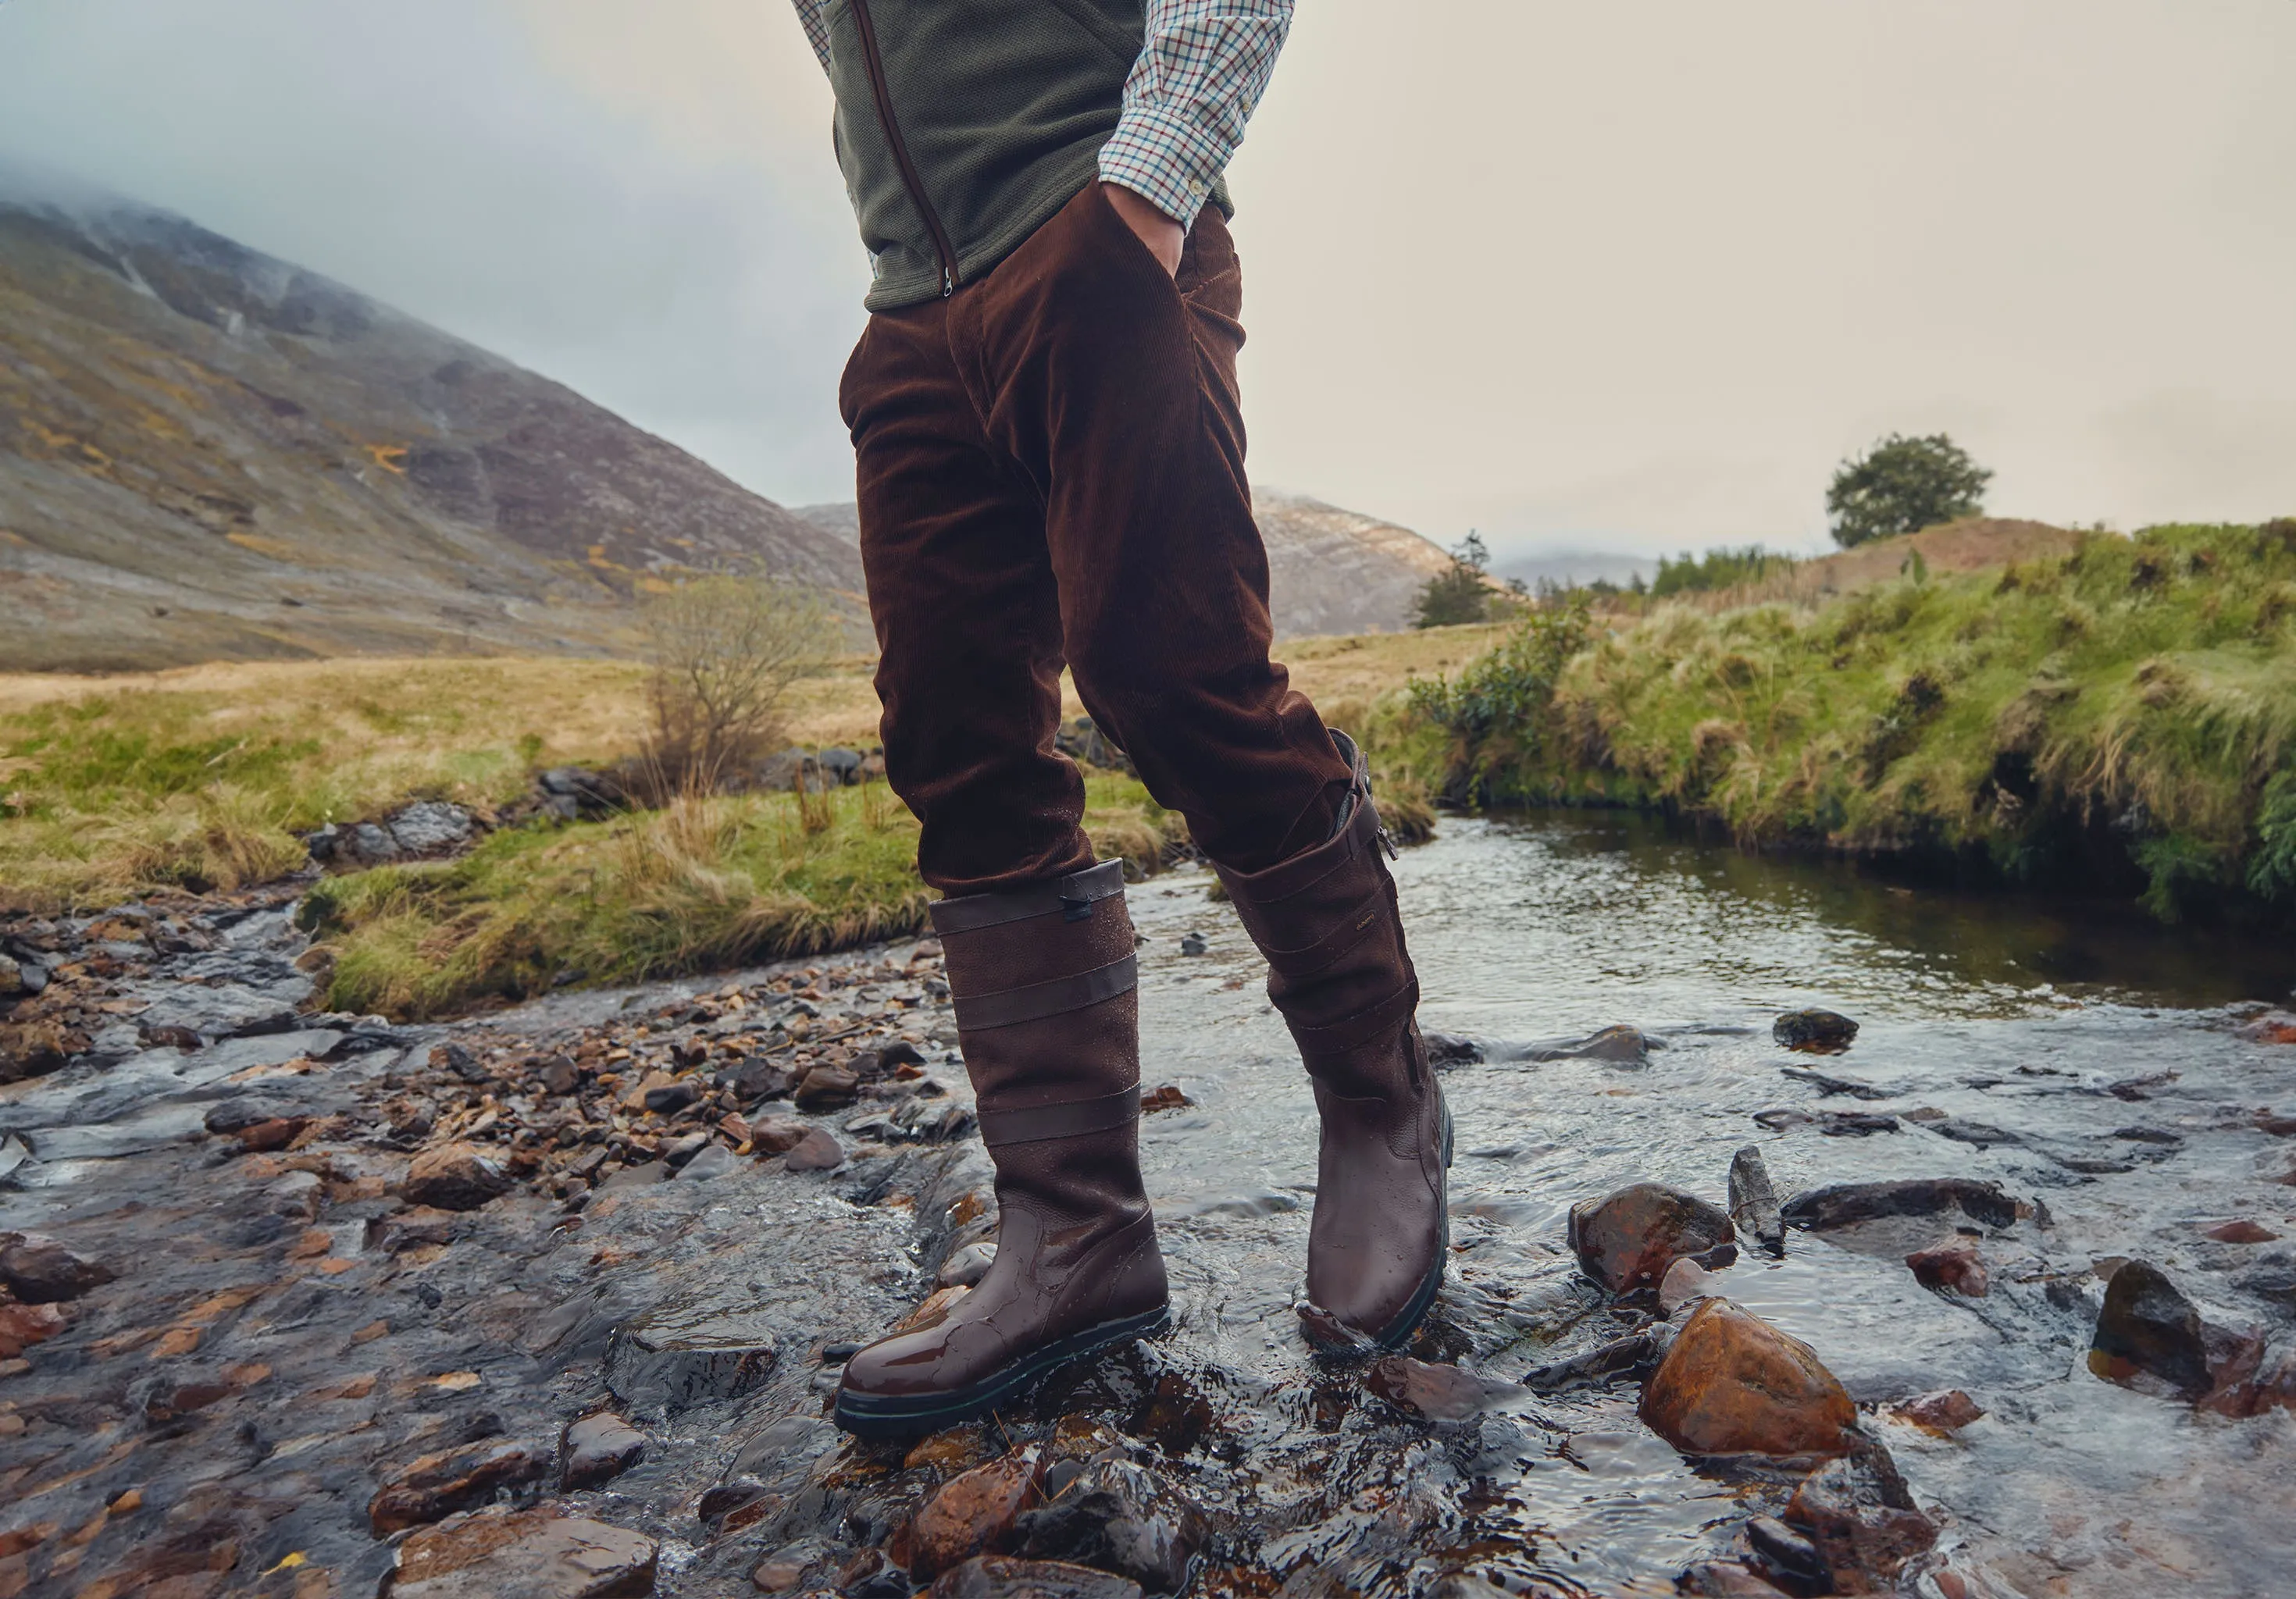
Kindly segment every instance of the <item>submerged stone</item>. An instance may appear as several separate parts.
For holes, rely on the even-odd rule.
[[[2088,1363],[2092,1371],[2107,1380],[2124,1382],[2141,1376],[2152,1379],[2187,1398],[2198,1398],[2211,1388],[2207,1343],[2199,1310],[2159,1268],[2144,1261],[2130,1260],[2115,1271],[2107,1283],[2103,1308],[2095,1330]]]
[[[607,1349],[604,1374],[608,1390],[625,1404],[648,1414],[675,1413],[701,1403],[739,1398],[766,1384],[778,1358],[778,1344],[762,1315],[752,1309],[729,1308],[704,1300],[668,1302],[616,1328]]]
[[[1021,1515],[1015,1528],[1017,1548],[1026,1556],[1063,1561],[1121,1574],[1150,1594],[1178,1594],[1186,1585],[1193,1562],[1210,1534],[1202,1513],[1180,1490],[1155,1472],[1119,1459],[1095,1459],[1050,1502]]]
[[[1706,1256],[1732,1242],[1735,1234],[1729,1216],[1710,1201],[1659,1184],[1637,1184],[1573,1207],[1568,1218],[1567,1241],[1587,1272],[1616,1294],[1657,1285],[1675,1259]]]
[[[1141,1585],[1117,1575],[1061,1562],[991,1557],[974,1558],[942,1575],[931,1587],[931,1599],[1142,1599]]]
[[[1402,1356],[1389,1356],[1375,1363],[1365,1374],[1365,1388],[1390,1404],[1431,1421],[1444,1422],[1465,1420],[1525,1395],[1526,1390],[1515,1384],[1484,1377],[1456,1365],[1427,1363]]]
[[[1697,1455],[1755,1454],[1775,1456],[1835,1455],[1849,1448],[1857,1412],[1846,1391],[1809,1347],[1779,1331],[1727,1300],[1710,1298],[1694,1309],[1643,1394],[1638,1413],[1646,1424],[1683,1452]]]
[[[488,1511],[414,1533],[401,1546],[383,1592],[392,1599],[627,1599],[653,1592],[658,1551],[653,1541],[634,1531],[543,1508],[521,1512]]]
[[[1894,1406],[1894,1413],[1906,1421],[1927,1431],[1941,1434],[1956,1431],[1983,1417],[1987,1413],[1964,1391],[1956,1389],[1920,1395]]]
[[[549,1474],[552,1453],[545,1446],[524,1441],[491,1439],[420,1457],[399,1470],[371,1499],[368,1516],[373,1535],[380,1538],[479,1506],[493,1500],[498,1490],[529,1484]]]
[[[1916,1508],[1906,1485],[1885,1449],[1869,1442],[1849,1456],[1834,1459],[1813,1471],[1800,1485],[1784,1512],[1784,1519],[1808,1534],[1837,1592],[1869,1591],[1893,1581],[1908,1560],[1934,1546],[1938,1526]]]
[[[1905,1260],[1918,1282],[1933,1290],[1954,1292],[1971,1298],[1984,1297],[1989,1292],[1989,1275],[1975,1244],[1966,1240],[1953,1240],[1908,1254]]]
[[[1859,1024],[1851,1019],[1830,1010],[1811,1009],[1784,1013],[1775,1020],[1772,1031],[1775,1041],[1786,1047],[1808,1053],[1836,1053],[1848,1048],[1858,1034]]]
[[[566,1490],[596,1487],[628,1471],[644,1458],[646,1437],[617,1414],[601,1411],[570,1423],[563,1436],[560,1486]]]
[[[985,1553],[1004,1551],[1013,1538],[1016,1519],[1040,1498],[1043,1464],[1033,1450],[1010,1455],[961,1473],[947,1481],[922,1505],[895,1538],[895,1557],[920,1579],[927,1579]]]
[[[1955,1210],[1988,1226],[2006,1227],[2015,1223],[2018,1203],[1995,1184],[1969,1178],[1945,1177],[1831,1185],[1797,1194],[1783,1207],[1783,1218],[1787,1224],[1808,1231],[1823,1231],[1890,1217],[1934,1215]]]

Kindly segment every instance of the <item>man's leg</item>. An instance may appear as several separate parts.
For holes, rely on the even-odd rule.
[[[998,1253],[988,1275],[936,1322],[880,1340],[848,1362],[838,1399],[838,1421],[857,1432],[892,1434],[947,1426],[993,1406],[1054,1365],[1155,1327],[1165,1316],[1167,1283],[1137,1162],[1138,1066],[1132,937],[1119,864],[1095,867],[1080,826],[1083,785],[1072,764],[1051,748],[1059,713],[1060,622],[1037,497],[987,449],[948,354],[943,304],[874,317],[849,367],[841,400],[856,443],[863,556],[882,658],[878,677],[890,781],[921,819],[920,868],[947,897],[933,906],[982,1134],[997,1171]]]
[[[1266,554],[1251,516],[1235,361],[1241,344],[1241,271],[1223,222],[1208,209],[1191,234],[1177,283],[1095,190],[1087,189],[952,310],[952,343],[993,442],[1009,454],[1043,496],[1068,655],[1086,708],[1127,750],[1159,801],[1182,811],[1271,966],[1270,988],[1314,1078],[1323,1127],[1318,1195],[1310,1239],[1307,1330],[1318,1343],[1401,1342],[1435,1297],[1445,1256],[1448,1121],[1413,1018],[1417,991],[1359,756],[1332,734],[1270,658]]]

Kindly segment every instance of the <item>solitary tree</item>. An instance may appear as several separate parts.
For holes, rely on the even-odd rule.
[[[1846,548],[1978,513],[1991,475],[1945,434],[1915,438],[1891,434],[1860,456],[1841,463],[1826,496],[1833,539]]]
[[[817,594],[788,582],[722,575],[698,578],[647,598],[641,614],[652,673],[647,692],[652,720],[646,749],[655,782],[668,792],[685,788],[714,789],[727,783],[779,738],[782,702],[794,682],[820,669],[836,652],[840,634],[834,616]]]
[[[1486,621],[1489,615],[1490,592],[1486,572],[1490,556],[1480,535],[1472,530],[1452,554],[1451,566],[1428,580],[1420,592],[1415,626],[1422,628]]]

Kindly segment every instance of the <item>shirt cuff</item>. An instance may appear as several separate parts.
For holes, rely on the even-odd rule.
[[[1225,161],[1226,152],[1186,119],[1160,109],[1135,108],[1125,111],[1113,135],[1099,152],[1099,178],[1137,193],[1169,217],[1190,228],[1209,198],[1212,183]]]

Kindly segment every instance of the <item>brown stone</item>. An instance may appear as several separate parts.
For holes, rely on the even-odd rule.
[[[1894,1406],[1895,1413],[1906,1421],[1939,1435],[1956,1431],[1987,1414],[1966,1392],[1959,1390],[1945,1390],[1915,1397]]]
[[[1695,1300],[1714,1296],[1721,1292],[1719,1276],[1688,1257],[1674,1261],[1668,1268],[1659,1286],[1659,1301],[1661,1314],[1670,1316],[1683,1306]]]
[[[643,1459],[646,1440],[644,1435],[611,1412],[599,1412],[570,1423],[563,1434],[561,1488],[569,1490],[597,1487],[631,1469]]]
[[[811,1114],[845,1107],[854,1103],[859,1090],[859,1078],[855,1073],[834,1067],[824,1065],[816,1067],[799,1083],[792,1099],[800,1111]]]
[[[1144,1115],[1171,1110],[1192,1107],[1196,1103],[1177,1085],[1166,1084],[1143,1095],[1141,1110]]]
[[[796,1171],[831,1171],[846,1161],[846,1152],[835,1137],[823,1128],[809,1128],[801,1139],[786,1152],[785,1162],[789,1169]]]
[[[2205,1230],[2204,1236],[2218,1242],[2238,1244],[2248,1244],[2275,1242],[2282,1236],[2251,1219],[2240,1218],[2220,1224]]]
[[[1011,1537],[1016,1517],[1039,1501],[1042,1473],[1040,1458],[1031,1450],[1005,1456],[952,1478],[918,1510],[898,1536],[898,1557],[918,1578],[930,1578],[980,1554],[998,1551]]]
[[[418,1458],[402,1469],[373,1496],[369,1508],[371,1529],[377,1538],[441,1519],[493,1500],[497,1489],[527,1485],[549,1475],[552,1454],[546,1446],[524,1441],[492,1439]]]
[[[0,1304],[0,1359],[15,1359],[28,1347],[48,1341],[62,1332],[67,1324],[65,1314],[53,1303],[35,1304]]]
[[[1780,1332],[1726,1299],[1710,1299],[1699,1303],[1644,1390],[1638,1412],[1645,1423],[1684,1452],[1695,1455],[1756,1454],[1780,1456],[1837,1455],[1849,1448],[1857,1410],[1845,1391],[1808,1346]]]
[[[524,1512],[490,1510],[414,1533],[403,1543],[384,1591],[392,1599],[625,1599],[653,1592],[657,1556],[654,1542],[636,1533],[545,1507]]]
[[[1587,1273],[1616,1294],[1656,1286],[1677,1259],[1710,1257],[1712,1264],[1728,1264],[1718,1254],[1719,1246],[1732,1243],[1735,1233],[1728,1214],[1710,1201],[1658,1184],[1637,1184],[1572,1207],[1568,1224],[1567,1240]]]
[[[372,1251],[392,1255],[416,1247],[443,1245],[452,1242],[459,1221],[452,1212],[417,1206],[389,1216],[372,1218],[366,1223],[364,1236],[365,1247]]]
[[[763,1561],[751,1571],[750,1578],[753,1587],[766,1593],[786,1593],[797,1587],[802,1581],[812,1562],[800,1554],[786,1555],[775,1554]]]
[[[1365,1374],[1365,1388],[1386,1402],[1431,1421],[1456,1421],[1466,1419],[1527,1395],[1529,1391],[1515,1384],[1483,1377],[1455,1365],[1432,1364],[1401,1356],[1390,1356],[1376,1362]]]
[[[468,1143],[454,1142],[422,1152],[412,1161],[402,1192],[411,1203],[446,1210],[464,1211],[475,1210],[508,1191],[512,1181],[507,1172],[488,1153]]]
[[[1828,1567],[1836,1590],[1853,1593],[1886,1587],[1909,1559],[1935,1545],[1938,1526],[1915,1507],[1887,1452],[1870,1445],[1857,1456],[1834,1459],[1813,1471],[1800,1487],[1784,1512],[1784,1519],[1807,1533]]]
[[[750,1122],[750,1139],[754,1151],[762,1157],[785,1153],[803,1140],[811,1129],[806,1124],[786,1117],[767,1116]]]
[[[2281,1045],[2296,1045],[2296,1013],[2282,1011],[2273,1011],[2258,1017],[2237,1029],[2237,1036],[2253,1042]]]
[[[302,1117],[271,1118],[240,1129],[236,1136],[242,1149],[254,1152],[267,1152],[287,1149],[310,1123],[310,1119]]]
[[[1734,1562],[1704,1562],[1689,1568],[1677,1582],[1677,1592],[1707,1599],[1785,1599],[1784,1592],[1756,1574],[1744,1565]]]
[[[95,1287],[114,1280],[115,1274],[107,1267],[74,1252],[57,1240],[41,1234],[0,1234],[0,1280],[19,1300],[33,1305],[72,1300]]]
[[[931,1588],[931,1599],[1142,1599],[1141,1585],[1116,1575],[1061,1562],[987,1557],[972,1559],[942,1575]]]
[[[1984,1297],[1989,1292],[1989,1275],[1975,1244],[1964,1240],[1953,1240],[1906,1255],[1906,1263],[1921,1283],[1934,1290],[1956,1292],[1966,1297]]]

